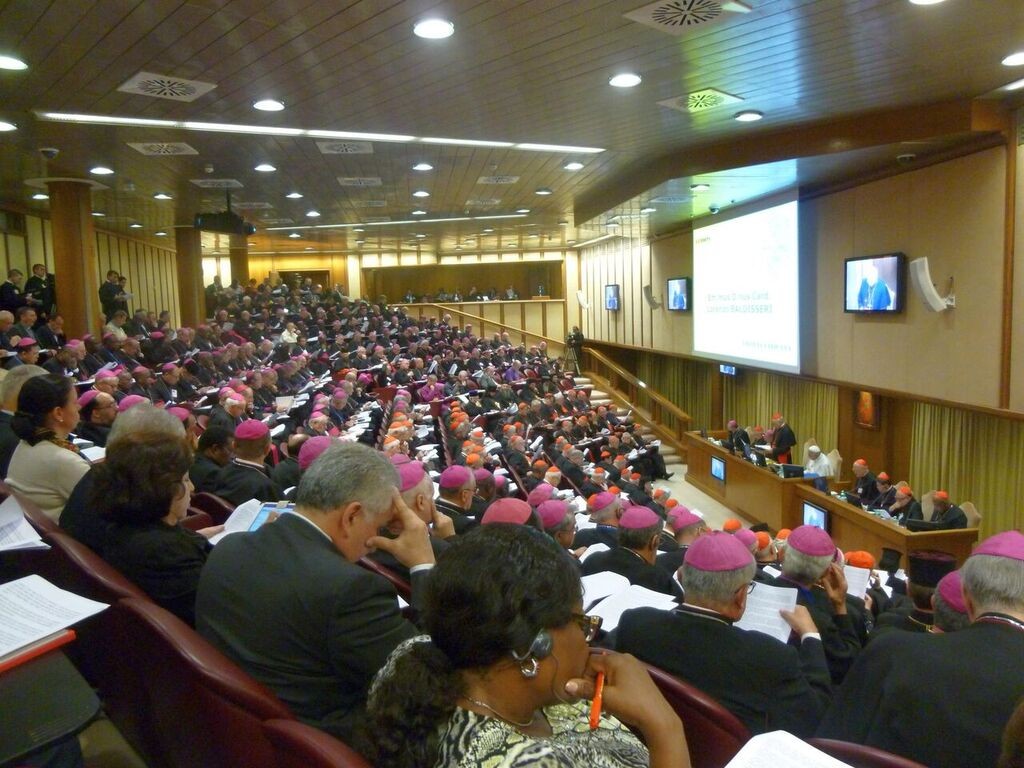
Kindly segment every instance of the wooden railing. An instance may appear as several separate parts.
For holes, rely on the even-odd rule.
[[[522,340],[533,339],[546,342],[548,346],[548,353],[550,357],[560,357],[564,352],[564,340],[553,338],[478,315],[466,312],[455,308],[448,304],[436,303],[419,303],[411,305],[397,303],[392,306],[405,308],[410,314],[423,307],[431,307],[437,310],[439,316],[449,314],[472,320],[477,329],[476,336],[483,338],[494,333],[496,328],[499,332],[507,332],[511,335],[518,335]]]
[[[581,367],[586,372],[592,372],[607,381],[611,389],[616,392],[648,422],[655,431],[679,446],[683,445],[683,434],[691,429],[691,416],[661,393],[652,389],[634,375],[596,349],[590,346],[584,346]]]

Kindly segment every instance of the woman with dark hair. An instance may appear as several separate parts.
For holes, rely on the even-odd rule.
[[[431,768],[441,766],[508,768],[547,766],[590,768],[684,768],[690,765],[682,723],[654,685],[644,667],[629,654],[591,655],[588,645],[600,628],[600,620],[581,614],[581,583],[577,568],[550,537],[525,526],[499,525],[476,529],[458,539],[437,563],[427,585],[421,623],[431,636],[400,645],[374,683],[368,700],[369,759],[380,768]],[[603,713],[595,730],[587,726],[597,671],[604,671]],[[647,747],[622,724],[634,725],[644,737]]]
[[[20,441],[11,458],[6,483],[37,504],[46,515],[56,522],[77,483],[91,468],[68,438],[79,422],[79,408],[75,391],[71,378],[50,374],[30,379],[24,383],[18,396],[17,410],[11,421],[11,428]]]
[[[191,465],[192,452],[185,437],[170,439],[163,435],[147,432],[124,435],[109,448],[104,462],[95,466],[91,502],[97,512],[112,523],[104,542],[103,557],[150,596],[157,603],[190,624],[194,624],[195,596],[201,570],[211,547],[205,537],[179,525],[187,514],[192,487],[188,472]]]

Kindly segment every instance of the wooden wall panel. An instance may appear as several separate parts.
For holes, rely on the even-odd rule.
[[[28,264],[28,256],[26,238],[22,236],[6,234],[8,269],[18,269],[22,271],[26,278],[31,274]]]

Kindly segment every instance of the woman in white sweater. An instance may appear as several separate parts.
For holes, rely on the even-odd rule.
[[[91,467],[68,439],[69,433],[77,426],[79,419],[79,408],[71,379],[52,374],[34,378],[25,382],[18,397],[17,410],[11,422],[11,428],[20,439],[9,464],[7,484],[33,501],[54,521],[58,519],[73,489]]]

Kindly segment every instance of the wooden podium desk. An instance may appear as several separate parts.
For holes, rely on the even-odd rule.
[[[838,547],[845,551],[864,550],[879,558],[884,547],[899,551],[904,555],[913,550],[936,550],[949,553],[957,558],[958,565],[962,565],[978,540],[979,530],[975,528],[934,531],[911,532],[891,521],[884,520],[866,512],[859,507],[810,487],[799,487],[796,492],[789,518],[798,526],[803,520],[803,502],[809,502],[827,511],[829,532]],[[905,559],[901,562],[905,568],[908,563]]]
[[[750,521],[766,523],[773,531],[793,526],[792,510],[802,510],[802,504],[796,501],[796,489],[811,485],[811,480],[800,478],[783,479],[773,471],[755,465],[700,437],[699,432],[688,432],[683,435],[688,458],[686,481]],[[719,458],[724,462],[725,480],[719,480],[711,475],[711,457]]]

